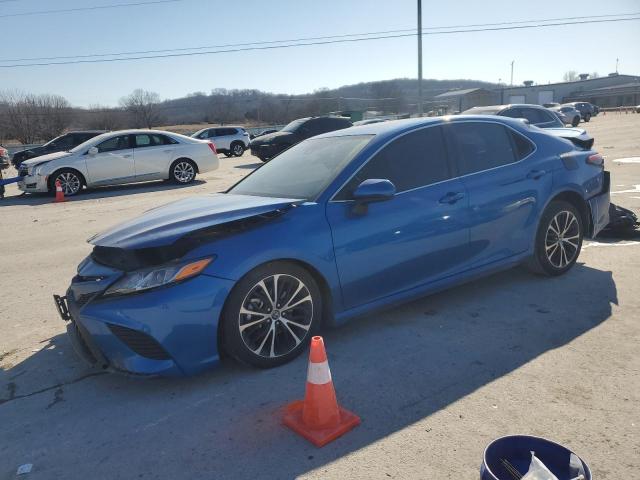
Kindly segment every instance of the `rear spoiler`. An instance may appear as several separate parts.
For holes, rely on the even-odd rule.
[[[548,129],[543,129],[545,133],[551,134],[551,135],[569,140],[576,146],[585,150],[590,150],[593,146],[594,142],[594,138],[587,134],[587,133],[584,129],[574,128],[546,128]]]

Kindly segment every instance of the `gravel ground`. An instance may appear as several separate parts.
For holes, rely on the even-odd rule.
[[[339,401],[362,417],[362,425],[332,444],[318,450],[278,424],[282,406],[303,395],[307,360],[304,356],[281,368],[261,372],[227,361],[217,370],[188,379],[140,379],[88,371],[75,357],[53,305],[50,294],[64,292],[77,265],[90,250],[86,237],[152,207],[194,194],[221,191],[255,168],[257,160],[247,154],[239,159],[221,159],[222,167],[188,188],[159,183],[94,190],[64,204],[53,204],[48,196],[19,197],[15,186],[10,186],[0,212],[0,479],[14,478],[19,464],[34,463],[33,471],[25,478],[191,479],[386,478],[476,479],[484,447],[492,438],[511,433],[537,434],[565,443],[590,463],[596,479],[638,478],[640,467],[640,358],[638,352],[640,309],[640,239],[588,241],[576,267],[563,278],[545,279],[515,269],[352,322],[324,334]],[[614,160],[640,156],[640,115],[607,114],[585,124],[612,173],[613,201],[640,212],[640,163]]]

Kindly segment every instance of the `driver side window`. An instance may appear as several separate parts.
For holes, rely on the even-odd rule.
[[[394,140],[380,151],[363,166],[336,196],[335,200],[348,200],[353,198],[353,192],[365,179],[388,179],[395,185],[397,193],[425,186],[446,180],[451,178],[451,174],[445,148],[442,127],[436,126],[426,128],[406,134]]]
[[[130,149],[129,135],[122,135],[124,136],[119,136],[106,140],[98,145],[97,146],[99,153],[102,153],[114,151],[126,149]]]

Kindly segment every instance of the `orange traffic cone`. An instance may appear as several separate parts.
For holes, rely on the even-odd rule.
[[[64,202],[65,200],[64,193],[62,189],[61,184],[59,180],[56,180],[55,184],[56,190],[54,203]]]
[[[286,407],[283,423],[318,447],[322,447],[345,433],[360,424],[360,418],[338,405],[322,337],[314,336],[311,342],[311,346],[305,396],[304,401],[295,401]]]

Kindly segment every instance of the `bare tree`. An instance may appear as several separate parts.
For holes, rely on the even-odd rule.
[[[594,79],[595,78],[599,78],[600,76],[598,72],[596,71],[595,71],[590,74],[590,78]]]
[[[563,81],[568,82],[576,81],[578,77],[578,73],[574,70],[570,70],[570,71],[565,72],[563,76]]]
[[[144,127],[151,128],[160,124],[162,120],[162,116],[159,109],[160,98],[158,94],[154,92],[147,91],[140,89],[135,89],[129,96],[123,97],[120,101],[120,105],[128,112],[135,127]]]
[[[38,140],[48,140],[62,133],[70,124],[73,119],[73,112],[69,103],[65,98],[58,95],[37,95],[16,91],[0,93],[0,103],[3,104],[4,118],[3,123],[8,132],[8,136],[11,136],[25,144],[33,143]]]
[[[84,123],[89,128],[101,130],[107,130],[111,131],[121,129],[126,123],[126,113],[120,108],[114,108],[97,105],[92,105],[86,113],[86,121]]]

